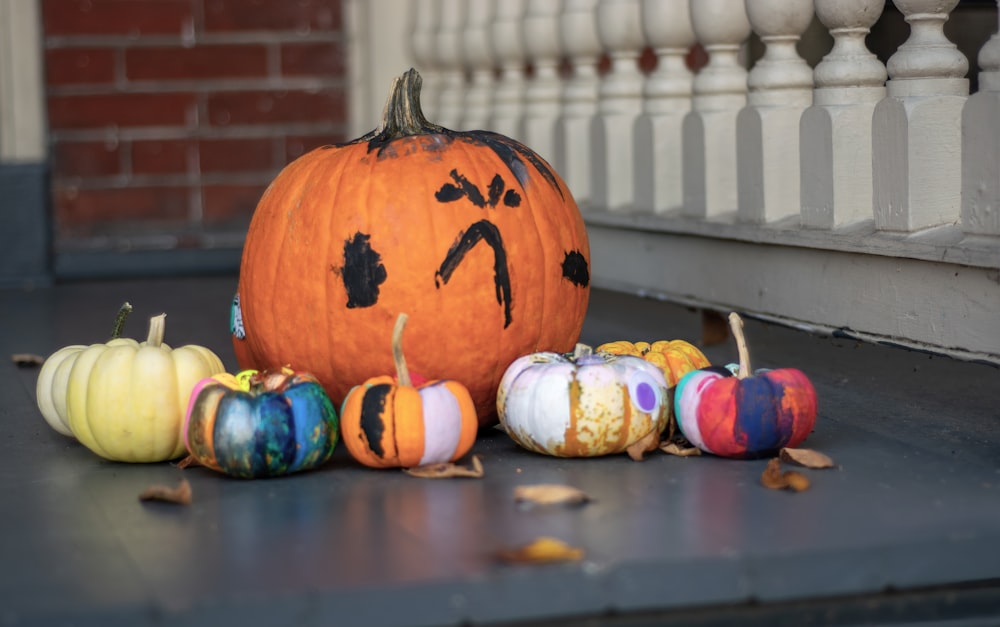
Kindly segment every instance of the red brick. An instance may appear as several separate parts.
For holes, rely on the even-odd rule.
[[[131,48],[126,51],[125,58],[126,77],[130,80],[163,80],[266,77],[267,73],[267,49],[262,45],[207,45],[187,48],[183,47],[147,47]]]
[[[42,0],[42,16],[45,34],[49,36],[102,35],[116,34],[133,36],[153,34],[180,34],[186,25],[193,22],[192,14],[193,4],[191,0]]]
[[[193,144],[192,140],[180,139],[173,140],[137,140],[132,142],[131,153],[132,173],[137,174],[180,174],[188,171],[188,153]]]
[[[161,125],[185,126],[195,102],[195,95],[188,93],[115,93],[105,94],[51,96],[47,99],[50,125],[55,129],[80,128],[96,128],[108,126],[133,127]]]
[[[309,76],[340,77],[346,75],[346,66],[345,53],[342,45],[337,42],[312,42],[308,43],[291,43],[283,44],[280,49],[281,65],[281,73],[286,76]]]
[[[304,34],[319,31],[336,31],[341,29],[342,20],[340,2],[336,0],[205,0],[205,27],[207,31],[244,31],[251,30],[272,31],[285,30]]]
[[[53,147],[54,162],[53,173],[56,178],[65,177],[112,176],[121,173],[119,144],[99,141],[83,141],[79,142],[57,141]]]
[[[56,185],[54,198],[56,222],[63,228],[95,226],[102,223],[125,223],[135,221],[176,221],[187,220],[189,216],[189,190],[183,187],[139,187],[84,189],[70,186]]]
[[[347,140],[343,133],[336,133],[328,135],[299,135],[289,136],[285,138],[285,154],[286,162],[290,162],[295,159],[312,150],[321,146],[341,143]]]
[[[219,172],[269,172],[275,167],[274,158],[274,139],[270,138],[226,139],[204,139],[199,142],[200,168],[202,173]]]
[[[346,122],[346,111],[345,96],[342,89],[326,89],[314,92],[288,90],[270,91],[227,92],[211,94],[208,99],[208,115],[210,124],[220,126],[243,124],[292,123],[325,121]]]
[[[270,181],[270,177],[264,177],[259,185],[216,185],[204,186],[202,190],[203,220],[205,225],[211,227],[238,224],[248,224],[257,204]]]
[[[45,51],[45,69],[46,81],[48,85],[58,85],[100,83],[111,83],[114,79],[114,64],[115,50],[108,48],[59,48]]]

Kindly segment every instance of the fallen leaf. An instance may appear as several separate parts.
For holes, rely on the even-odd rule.
[[[769,461],[767,466],[761,476],[761,482],[764,487],[771,489],[790,489],[797,492],[803,491],[809,488],[810,484],[809,479],[797,471],[788,471],[782,472],[779,458],[774,458]]]
[[[635,461],[643,461],[645,453],[654,450],[658,447],[660,440],[660,433],[654,429],[654,430],[628,447],[626,451],[631,459]]]
[[[480,478],[484,476],[484,470],[478,455],[473,455],[471,459],[471,467],[460,466],[452,462],[440,463],[405,469],[406,473],[412,476],[424,478],[439,478],[462,477]]]
[[[26,353],[16,353],[11,355],[11,358],[14,364],[19,367],[33,367],[40,366],[44,363],[45,359],[44,357],[36,354]]]
[[[192,492],[191,487],[187,479],[182,478],[177,486],[173,487],[162,485],[152,485],[142,492],[139,496],[139,501],[147,501],[154,500],[183,505],[190,505],[192,501]]]
[[[816,469],[831,468],[835,466],[833,460],[828,456],[820,452],[811,449],[795,448],[782,448],[780,452],[780,459],[785,462],[794,463],[806,467]]]
[[[197,467],[202,466],[201,462],[196,459],[193,455],[188,455],[188,456],[176,463],[175,465],[177,468],[184,469],[192,467]]]
[[[715,310],[702,310],[702,345],[706,347],[723,343],[727,341],[729,336],[729,324],[727,319],[720,313]]]
[[[689,445],[685,445],[675,441],[668,441],[670,442],[662,443],[659,447],[661,451],[668,454],[682,457],[697,456],[701,455],[702,451],[696,447]]]
[[[496,554],[497,559],[503,562],[513,564],[554,562],[565,561],[580,561],[584,556],[583,549],[571,546],[556,538],[544,536],[538,538],[530,543],[519,547],[500,549]]]
[[[541,505],[575,505],[587,503],[591,499],[581,490],[572,486],[557,484],[536,484],[532,485],[516,486],[514,490],[514,498],[516,502],[523,502]]]

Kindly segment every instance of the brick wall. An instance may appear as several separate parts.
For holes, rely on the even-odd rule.
[[[347,125],[345,41],[340,0],[43,0],[46,84],[52,160],[54,244],[56,254],[99,250],[240,247],[249,219],[263,189],[283,165],[315,146],[343,140]]]

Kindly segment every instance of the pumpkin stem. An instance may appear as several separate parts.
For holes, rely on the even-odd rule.
[[[443,127],[430,123],[425,117],[420,106],[420,91],[422,84],[422,78],[416,70],[411,68],[401,76],[394,78],[390,88],[390,92],[384,108],[380,122],[374,133],[383,141],[387,141],[407,136],[443,131]]]
[[[129,302],[125,302],[120,308],[115,319],[111,336],[111,339],[117,339],[121,337],[126,319],[132,311],[133,307]]]
[[[730,326],[737,344],[739,359],[739,368],[737,376],[740,380],[749,376],[751,372],[751,368],[749,351],[743,331],[743,322],[741,317],[735,312],[731,312],[729,316]]]
[[[150,318],[149,329],[146,345],[149,346],[159,347],[163,341],[165,330],[165,320],[166,314],[164,313]]]
[[[405,359],[402,348],[402,337],[408,317],[406,313],[400,313],[395,323],[392,336],[392,352],[398,380],[400,386],[412,386],[412,382]]]
[[[577,343],[575,346],[572,358],[575,360],[585,356],[593,355],[593,350],[591,346],[581,343]]]

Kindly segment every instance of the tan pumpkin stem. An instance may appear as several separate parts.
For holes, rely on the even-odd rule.
[[[129,302],[125,302],[120,308],[115,319],[111,336],[111,339],[117,339],[121,337],[126,319],[132,311],[133,307]]]
[[[735,312],[731,312],[729,316],[730,327],[737,344],[739,359],[739,368],[737,376],[740,380],[749,376],[751,372],[750,356],[748,346],[743,331],[743,319]]]
[[[591,355],[593,354],[593,350],[591,346],[581,343],[577,343],[574,350],[573,357],[574,360],[578,359],[582,357]]]
[[[401,76],[394,78],[390,88],[390,92],[382,113],[382,117],[375,133],[384,141],[420,134],[439,132],[443,127],[430,123],[425,117],[420,106],[420,92],[422,84],[422,78],[416,70],[411,68]]]
[[[402,338],[408,317],[406,313],[400,313],[394,326],[392,337],[392,353],[398,381],[400,386],[412,386],[412,382],[405,359],[402,347]]]
[[[165,330],[165,320],[166,314],[164,313],[150,318],[149,329],[146,345],[157,347],[161,345],[163,341]]]

